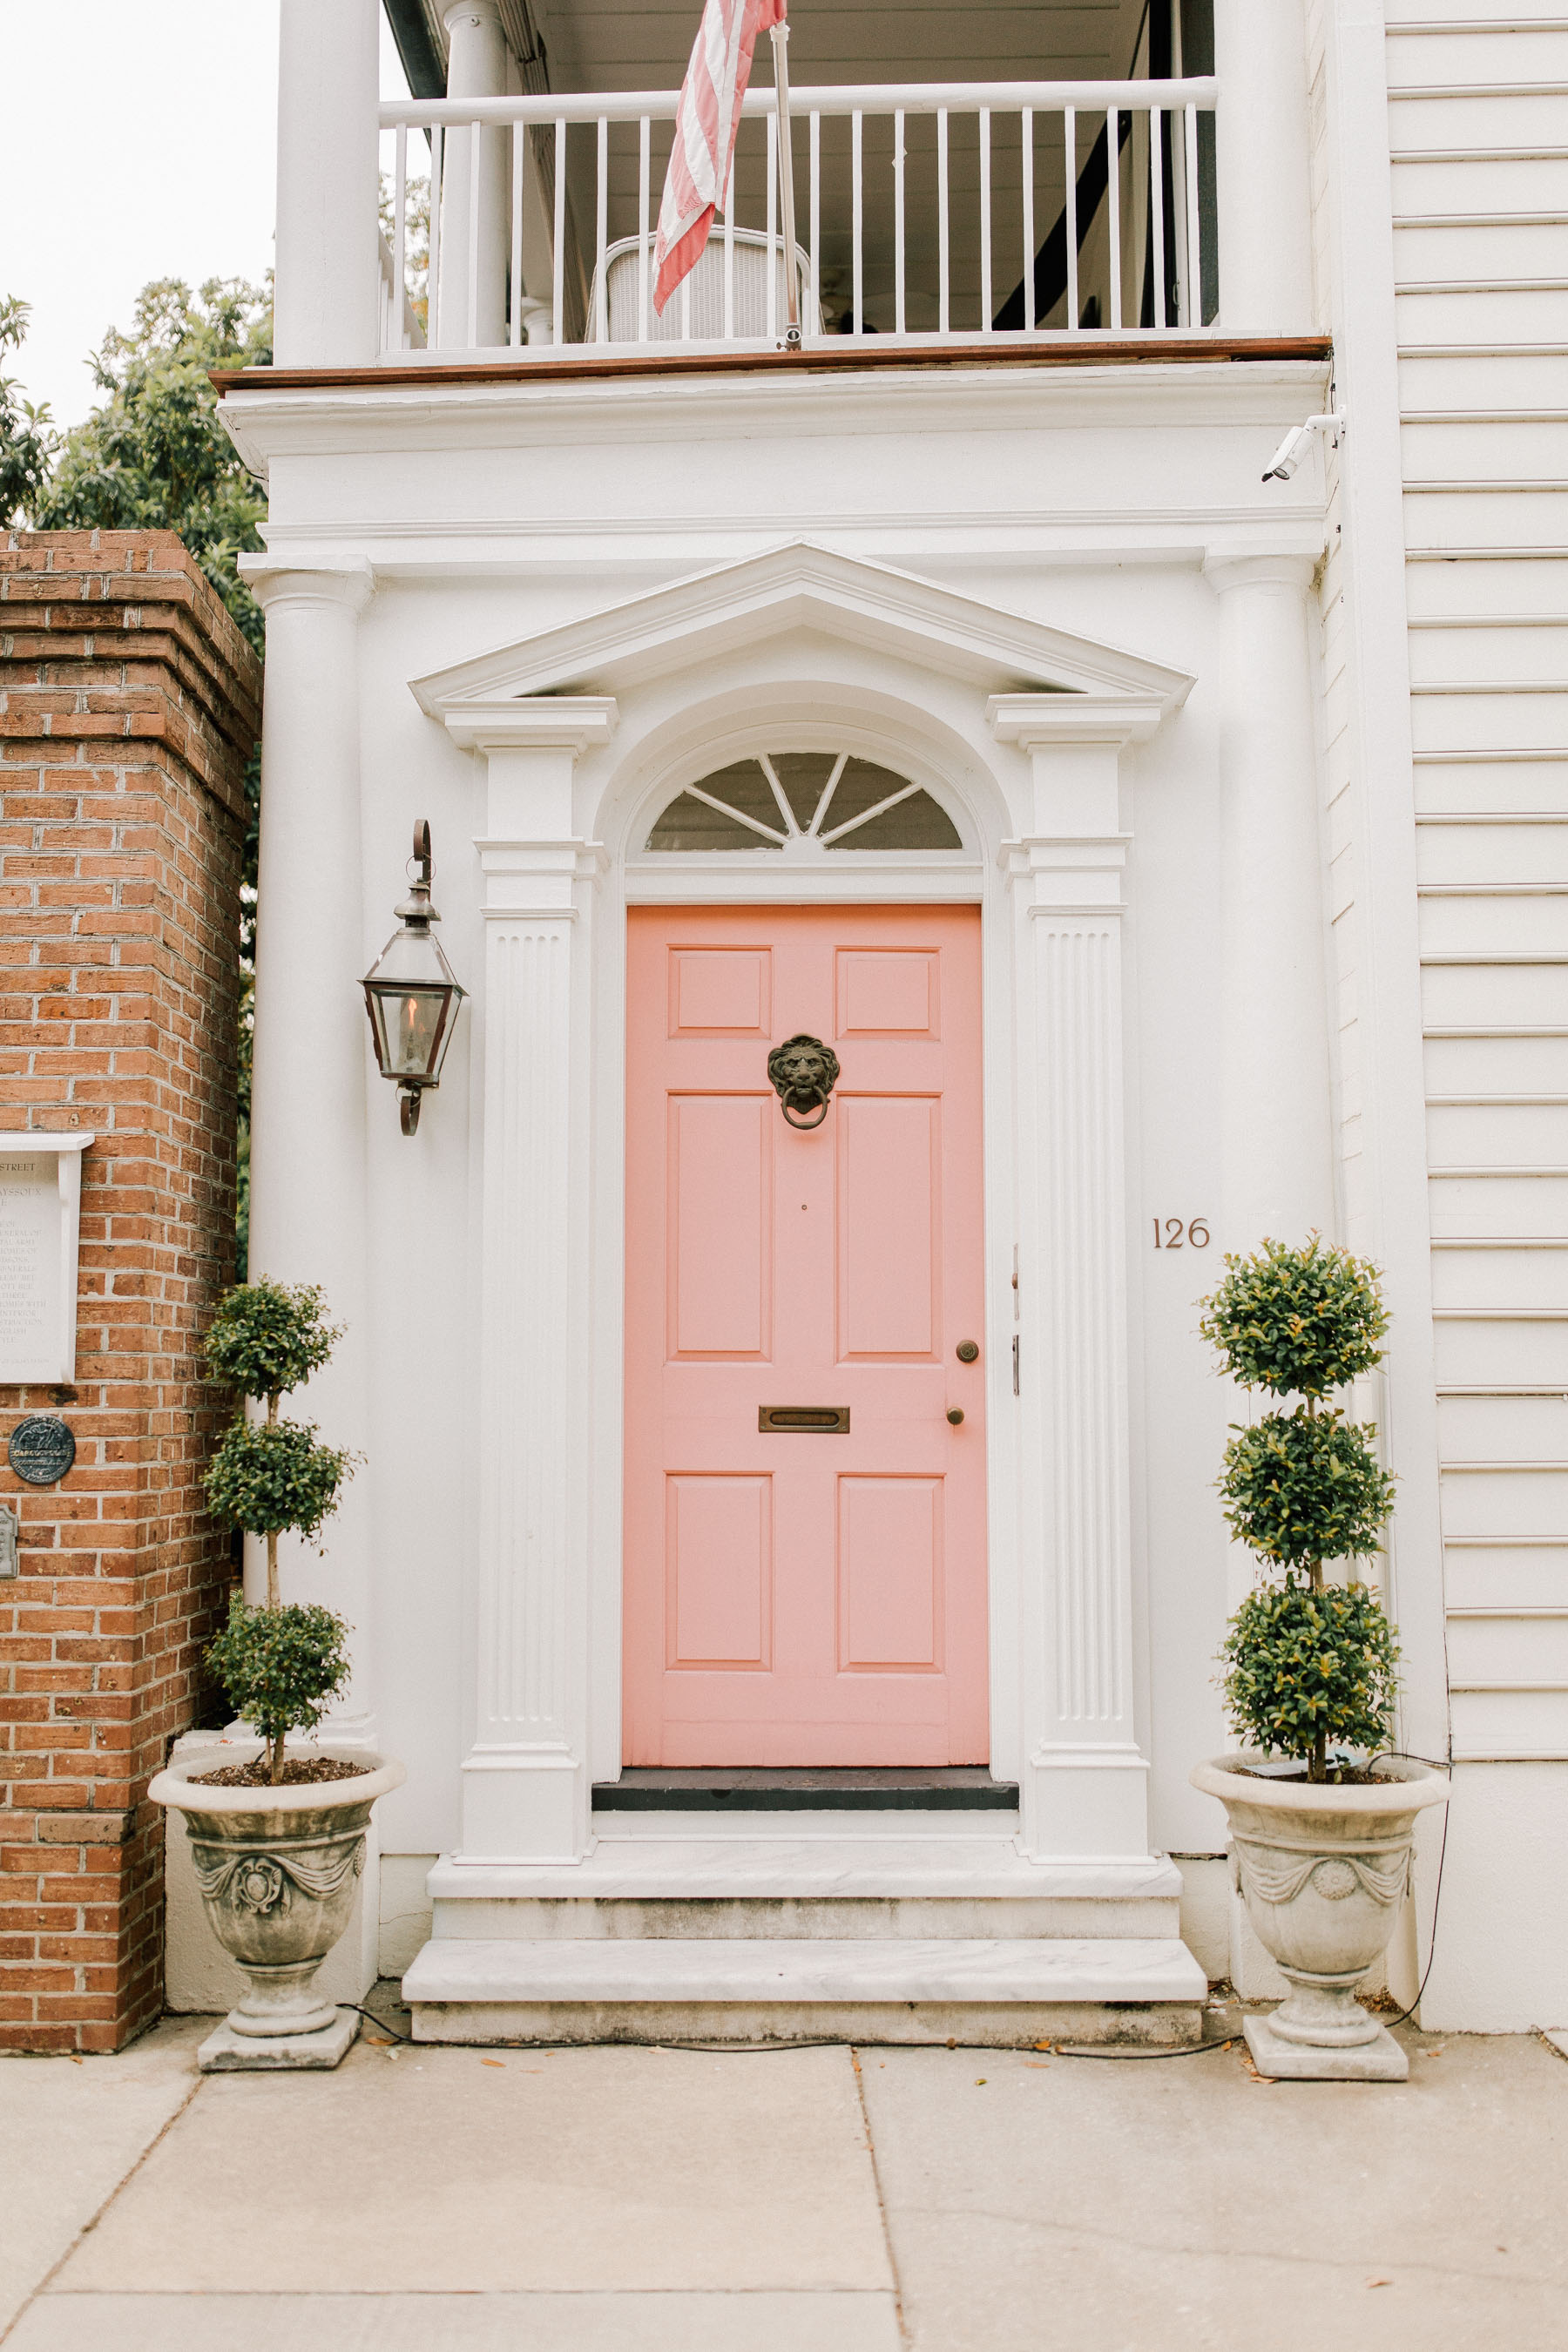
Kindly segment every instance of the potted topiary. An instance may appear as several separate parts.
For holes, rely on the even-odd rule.
[[[153,1779],[150,1798],[184,1812],[204,1907],[218,1938],[247,1973],[251,1990],[198,2053],[203,2069],[331,2067],[341,2060],[358,2029],[358,2013],[315,1997],[310,1982],[349,1921],[373,1802],[405,1779],[402,1764],[343,1746],[289,1749],[289,1733],[314,1729],[348,1675],[347,1625],[325,1606],[281,1603],[276,1543],[285,1530],[316,1538],[354,1465],[351,1456],[321,1442],[314,1426],[279,1419],[279,1399],[325,1363],[340,1333],[326,1324],[321,1290],[256,1281],[226,1293],[205,1339],[206,1362],[214,1380],[267,1404],[265,1421],[235,1420],[221,1439],[205,1481],[210,1505],[222,1518],[267,1540],[267,1600],[257,1608],[234,1595],[226,1625],[206,1654],[234,1707],[255,1734],[237,1760],[212,1769],[210,1753],[184,1759]]]
[[[1373,1267],[1314,1236],[1303,1249],[1268,1241],[1251,1258],[1232,1257],[1198,1327],[1238,1384],[1300,1401],[1234,1431],[1219,1483],[1230,1529],[1259,1558],[1263,1576],[1231,1620],[1220,1679],[1231,1726],[1247,1746],[1193,1770],[1193,1784],[1225,1802],[1231,1830],[1234,1871],[1254,1929],[1293,1988],[1271,2017],[1247,2019],[1246,2035],[1258,2071],[1274,2077],[1404,2080],[1405,2054],[1354,1997],[1354,1989],[1385,1950],[1409,1879],[1415,1814],[1448,1796],[1445,1774],[1386,1751],[1397,1687],[1395,1639],[1379,1601],[1364,1582],[1326,1580],[1324,1562],[1363,1560],[1375,1552],[1394,1504],[1394,1482],[1373,1453],[1374,1426],[1355,1424],[1327,1398],[1379,1363],[1388,1321]]]

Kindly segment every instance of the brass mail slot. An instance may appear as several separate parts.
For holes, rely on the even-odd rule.
[[[847,1433],[850,1430],[850,1407],[763,1406],[759,1408],[759,1431],[763,1433],[777,1432]]]

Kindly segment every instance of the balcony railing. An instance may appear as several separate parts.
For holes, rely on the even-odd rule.
[[[891,339],[914,346],[1093,336],[1194,334],[1212,322],[1216,306],[1212,78],[1159,81],[990,83],[795,89],[790,108],[803,339]],[[788,309],[773,91],[747,92],[730,204],[701,261],[659,319],[653,310],[650,257],[678,93],[571,94],[384,104],[384,354],[510,352],[547,364],[589,346],[605,356],[770,349],[781,341]]]

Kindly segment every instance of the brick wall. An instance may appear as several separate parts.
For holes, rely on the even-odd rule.
[[[204,1515],[198,1478],[229,1399],[203,1381],[195,1347],[217,1293],[233,1274],[238,896],[246,760],[259,731],[259,664],[179,540],[165,532],[64,532],[0,536],[0,1128],[92,1132],[84,1159],[75,1389],[0,1388],[0,1442],[26,1412],[61,1407],[78,1439],[76,1466],[56,1488],[25,1487],[0,1457],[0,1494],[21,1516],[20,1578],[0,1587],[0,2047],[97,2050],[117,2047],[162,2009],[162,1815],[146,1802],[147,1783],[196,1710],[200,1654],[230,1582],[230,1537]]]

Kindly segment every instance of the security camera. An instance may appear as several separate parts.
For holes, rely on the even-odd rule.
[[[1336,447],[1345,421],[1342,410],[1310,417],[1285,436],[1261,477],[1262,481],[1291,479],[1315,435],[1327,431]]]

